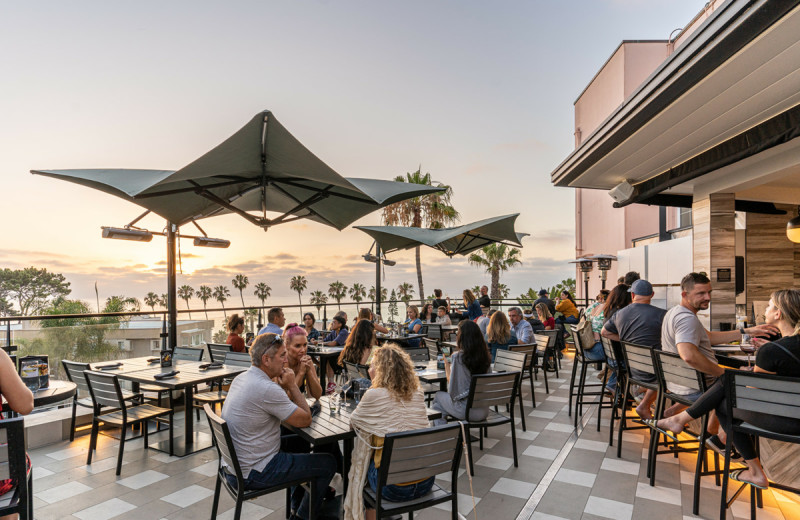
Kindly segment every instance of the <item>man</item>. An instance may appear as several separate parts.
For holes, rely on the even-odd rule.
[[[514,335],[516,336],[519,344],[529,344],[533,343],[534,339],[532,326],[528,321],[524,319],[522,311],[519,307],[511,307],[508,311],[508,315]]]
[[[481,307],[486,308],[491,308],[491,300],[488,294],[488,287],[484,285],[480,289],[481,295],[478,300]]]
[[[442,289],[434,289],[434,295],[435,297],[432,303],[432,308],[437,309],[444,306],[446,312],[449,312],[449,306],[447,300],[442,298]]]
[[[273,333],[271,334],[281,335],[283,327],[285,324],[285,317],[282,308],[274,307],[269,310],[267,316],[268,324],[260,330],[258,334]]]
[[[549,294],[547,290],[542,289],[538,292],[539,298],[535,300],[532,307],[535,309],[536,305],[540,303],[544,303],[548,308],[551,314],[551,315],[555,315],[556,310],[555,309],[555,303],[549,298]]]
[[[601,335],[615,341],[622,341],[661,350],[661,336],[662,324],[666,311],[650,304],[654,293],[652,285],[647,280],[635,280],[628,292],[632,293],[632,303],[616,312],[605,324],[601,331]],[[652,419],[651,407],[657,396],[656,390],[647,390],[644,397],[635,410],[642,419]],[[632,375],[643,382],[656,383],[655,374],[648,374],[632,369]],[[607,386],[611,391],[616,391],[616,381],[609,381]]]
[[[227,422],[244,478],[245,489],[262,489],[292,480],[308,478],[313,487],[315,501],[314,510],[318,512],[336,468],[336,459],[328,453],[302,454],[281,452],[280,422],[299,428],[311,425],[311,412],[304,396],[298,388],[293,371],[287,367],[287,350],[280,336],[270,333],[257,336],[250,350],[252,366],[233,380],[222,411],[222,418]],[[298,517],[305,519],[309,517],[309,497],[305,496],[297,512]],[[227,475],[229,483],[235,487],[237,482],[231,475]]]
[[[350,332],[347,327],[346,316],[341,316],[338,314],[332,318],[330,325],[330,331],[323,340],[323,344],[326,346],[344,346],[348,337]]]
[[[631,287],[635,281],[640,279],[640,275],[639,273],[634,271],[629,271],[631,272],[626,273],[623,279],[623,283],[628,286]]]

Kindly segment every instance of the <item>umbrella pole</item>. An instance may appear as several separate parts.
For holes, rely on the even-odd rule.
[[[176,256],[177,226],[171,222],[167,222],[167,253],[168,285],[167,289],[168,299],[168,349],[173,350],[177,345],[177,296],[176,267]]]
[[[377,259],[376,264],[376,278],[375,289],[376,287],[375,297],[376,315],[381,315],[381,266],[382,262],[381,257],[381,252],[380,245],[375,241],[376,249],[376,255]]]

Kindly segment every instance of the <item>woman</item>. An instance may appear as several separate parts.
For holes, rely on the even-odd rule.
[[[360,309],[358,314],[357,321],[363,320],[367,320],[373,323],[375,331],[381,333],[386,334],[390,331],[385,327],[376,322],[375,316],[371,309],[365,307]]]
[[[229,334],[226,341],[227,344],[231,345],[234,352],[246,352],[245,342],[241,335],[244,330],[244,318],[234,313],[228,320],[227,327]]]
[[[632,301],[631,293],[628,292],[629,287],[623,284],[619,284],[610,291],[605,303],[602,306],[603,325],[619,310],[629,305]],[[607,380],[606,387],[613,395],[616,392],[617,382],[617,370],[612,370]],[[609,359],[608,363],[611,368],[616,369],[618,362],[623,360],[614,361]]]
[[[497,311],[492,316],[487,327],[486,339],[490,351],[492,363],[495,359],[497,350],[508,350],[509,345],[516,345],[518,340],[511,328],[509,321],[505,314],[501,311]]]
[[[602,346],[600,332],[604,326],[603,311],[604,303],[610,291],[604,289],[595,297],[595,302],[588,307],[584,314],[585,319],[590,321],[593,335],[595,342],[593,346],[589,349],[585,349],[584,354],[589,361],[602,361],[606,359],[604,351]]]
[[[425,323],[433,323],[435,320],[435,315],[433,311],[433,307],[431,303],[424,304],[420,315],[420,319]]]
[[[34,400],[32,392],[23,382],[17,373],[15,366],[8,354],[4,350],[0,349],[0,395],[6,399],[9,409],[22,415],[26,415],[32,411],[34,406]],[[10,491],[17,485],[12,479],[0,479],[0,496],[4,495]],[[17,518],[19,516],[17,514],[0,517],[3,520],[9,520]],[[30,470],[30,459],[27,459],[28,472]]]
[[[406,325],[409,334],[418,334],[422,327],[423,323],[419,316],[419,312],[417,306],[412,305],[407,308],[407,319],[404,325]],[[420,344],[420,338],[415,338],[413,339],[408,339],[407,344],[412,348],[417,348]]]
[[[314,314],[310,312],[306,312],[303,316],[303,322],[308,342],[312,342],[318,340],[320,336],[320,332],[314,327],[316,320]]]
[[[478,301],[472,291],[466,288],[463,292],[463,304],[466,310],[462,312],[462,319],[467,320],[475,320],[483,315],[483,312]]]
[[[560,294],[560,298],[557,299],[556,304],[556,311],[562,313],[563,317],[559,318],[559,323],[573,324],[577,324],[579,312],[572,296],[567,290],[563,290]]]
[[[783,337],[775,341],[766,343],[758,349],[753,372],[800,378],[800,290],[791,289],[777,291],[772,294],[765,312],[766,324],[777,326]],[[689,408],[673,416],[659,420],[656,425],[659,429],[677,434],[681,432],[689,421],[700,417],[715,409],[722,425],[726,425],[727,407],[723,380],[719,379]],[[744,460],[748,468],[731,471],[729,476],[732,480],[753,485],[761,489],[766,489],[769,483],[752,441],[748,435],[736,432],[733,436],[733,444]],[[800,435],[800,420],[774,416],[757,412],[741,411],[734,420],[738,422],[744,421],[757,427],[772,431],[790,435]],[[724,431],[720,430],[720,441],[725,442],[726,438]]]
[[[305,329],[294,323],[287,325],[282,336],[287,349],[287,365],[294,373],[297,386],[309,396],[315,399],[319,399],[323,393],[313,360],[307,354],[308,341]]]
[[[323,341],[323,345],[328,346],[343,346],[346,342],[349,332],[346,322],[346,318],[345,318],[336,314],[331,321],[330,326],[330,332],[328,333]]]
[[[459,322],[456,342],[458,351],[453,354],[448,362],[445,356],[445,372],[448,383],[448,392],[436,392],[432,408],[461,420],[466,419],[466,407],[472,375],[484,374],[488,372],[491,364],[491,357],[486,343],[478,325],[471,321],[466,320]],[[484,420],[488,415],[488,408],[470,410],[470,420],[479,421]],[[437,419],[436,424],[446,424],[446,419]]]
[[[345,345],[338,359],[338,365],[343,367],[345,362],[366,365],[369,358],[373,347],[378,343],[375,335],[375,328],[372,322],[363,319],[358,321],[347,338]]]
[[[357,520],[364,518],[362,495],[365,480],[375,492],[377,488],[377,477],[381,462],[384,437],[389,433],[426,428],[429,426],[423,394],[411,360],[407,353],[398,345],[390,343],[376,350],[369,371],[373,385],[364,395],[351,416],[351,424],[357,435],[349,476],[350,487],[344,505],[345,517]],[[382,498],[391,501],[408,501],[429,493],[435,479],[431,477],[423,480],[391,485],[382,487]],[[375,519],[375,510],[367,510],[366,519]]]
[[[535,307],[536,312],[539,320],[542,324],[544,326],[544,330],[555,330],[555,320],[551,314],[548,307],[545,303],[538,303]]]

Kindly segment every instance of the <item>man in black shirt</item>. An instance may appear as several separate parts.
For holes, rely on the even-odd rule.
[[[439,307],[445,307],[449,313],[449,307],[448,302],[444,299],[442,299],[442,289],[434,289],[434,293],[435,297],[432,302],[432,307],[435,312]]]
[[[480,289],[481,296],[478,300],[481,307],[487,308],[491,308],[491,300],[488,294],[488,287],[484,285]]]
[[[555,314],[555,303],[549,298],[549,294],[547,290],[541,289],[538,294],[539,298],[534,302],[533,306],[535,315],[535,307],[540,303],[544,303],[548,308],[552,316]]]

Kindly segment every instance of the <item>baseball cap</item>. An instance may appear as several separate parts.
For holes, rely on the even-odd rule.
[[[539,296],[543,296],[547,294],[547,291],[545,289],[541,289],[538,293]]]
[[[643,279],[638,280],[634,281],[631,287],[628,291],[635,295],[645,296],[649,296],[653,294],[653,288],[650,282]]]

